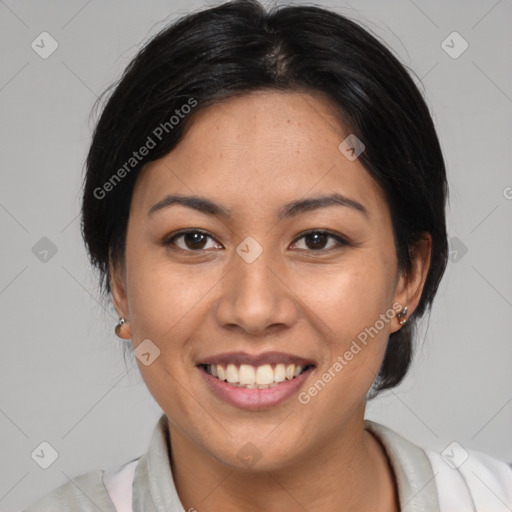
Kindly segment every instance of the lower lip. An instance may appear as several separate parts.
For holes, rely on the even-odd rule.
[[[202,367],[198,367],[198,369],[208,385],[214,393],[225,401],[236,407],[244,409],[262,409],[274,407],[284,402],[297,393],[314,368],[308,369],[297,377],[291,380],[286,380],[273,387],[264,389],[251,389],[240,387],[236,387],[209,374]]]

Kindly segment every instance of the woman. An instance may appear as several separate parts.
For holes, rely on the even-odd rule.
[[[366,400],[402,381],[410,364],[415,323],[431,306],[447,262],[445,207],[447,185],[443,158],[428,107],[401,63],[371,35],[347,18],[316,7],[286,7],[267,12],[255,1],[239,0],[195,13],[164,29],[139,52],[110,96],[96,128],[87,161],[82,214],[83,236],[93,264],[99,269],[104,292],[111,295],[120,320],[115,332],[122,339],[131,340],[143,379],[163,411],[146,454],[114,470],[85,473],[28,508],[29,512],[56,510],[151,511],[435,511],[509,510],[512,505],[512,470],[505,463],[479,452],[460,453],[455,445],[448,457],[414,445],[387,427],[364,419]]]

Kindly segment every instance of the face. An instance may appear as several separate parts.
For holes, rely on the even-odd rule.
[[[260,457],[258,468],[275,469],[308,457],[361,429],[367,393],[381,366],[389,334],[401,328],[395,314],[407,304],[410,315],[419,301],[429,254],[414,279],[403,276],[397,266],[391,218],[383,193],[357,159],[349,159],[337,148],[348,135],[333,114],[334,108],[323,98],[300,93],[256,92],[199,110],[179,145],[166,156],[147,165],[138,178],[133,194],[128,226],[124,269],[112,265],[113,296],[117,311],[127,319],[135,352],[150,353],[136,361],[147,387],[170,421],[173,446],[181,445],[232,467],[247,468],[246,455]],[[208,203],[170,201],[170,195],[205,199]],[[310,202],[332,196],[331,201]]]

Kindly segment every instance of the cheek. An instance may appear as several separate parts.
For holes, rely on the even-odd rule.
[[[346,415],[364,399],[381,366],[387,344],[393,311],[391,305],[393,294],[393,269],[387,261],[375,252],[369,251],[365,254],[355,254],[343,264],[327,273],[323,269],[315,273],[304,273],[301,279],[306,284],[304,289],[309,290],[304,300],[309,309],[315,313],[310,318],[320,318],[327,341],[327,355],[313,384],[303,396],[304,401],[312,400],[319,415]]]
[[[195,281],[192,285],[191,275],[182,276],[176,266],[172,267],[163,259],[151,256],[148,251],[133,251],[127,265],[129,305],[133,347],[135,351],[140,343],[148,338],[158,349],[149,345],[157,356],[147,365],[136,357],[136,361],[143,379],[150,393],[166,412],[173,411],[172,417],[185,411],[185,417],[191,417],[195,414],[194,403],[185,389],[191,372],[192,348],[189,341],[197,325],[197,315],[201,308],[200,298],[205,294]]]
[[[179,334],[187,331],[186,327],[192,323],[194,312],[200,309],[200,300],[211,286],[207,273],[202,272],[200,277],[194,278],[192,272],[183,273],[178,267],[170,265],[164,258],[151,256],[141,251],[140,253],[133,253],[132,265],[127,267],[128,271],[128,293],[132,327],[132,333],[135,340],[147,338],[164,341],[181,339]],[[174,344],[166,343],[166,349],[173,348]]]
[[[328,269],[319,265],[305,271],[295,273],[293,286],[294,290],[303,290],[299,295],[309,311],[311,320],[316,318],[321,324],[321,330],[327,335],[328,339],[340,342],[352,340],[363,330],[375,324],[381,314],[386,312],[390,307],[393,295],[393,269],[388,266],[384,260],[376,257],[354,253],[353,257],[349,258],[341,265],[337,265]]]

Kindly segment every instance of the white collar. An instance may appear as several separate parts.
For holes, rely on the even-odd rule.
[[[365,429],[374,434],[383,445],[396,477],[401,512],[506,512],[512,510],[512,469],[503,462],[475,451],[468,451],[468,461],[457,468],[451,468],[437,452],[419,447],[387,427],[365,419]],[[127,463],[119,468],[106,471],[103,475],[103,482],[117,512],[186,512],[177,494],[172,474],[169,453],[168,419],[163,413],[153,431],[148,451],[142,456]]]

